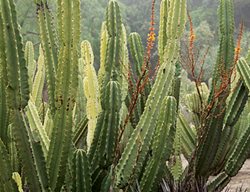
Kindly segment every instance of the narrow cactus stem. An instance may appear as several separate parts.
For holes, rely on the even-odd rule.
[[[165,97],[162,106],[160,110],[160,116],[158,120],[154,138],[152,146],[152,155],[146,165],[145,170],[142,177],[140,185],[141,187],[141,191],[153,191],[157,190],[158,184],[160,180],[164,173],[163,169],[165,162],[169,158],[171,153],[175,135],[175,131],[176,111],[177,111],[176,107],[176,100],[172,97]]]
[[[124,102],[127,96],[128,92],[128,79],[129,61],[128,55],[127,40],[127,36],[126,29],[124,25],[122,25],[121,42],[121,48],[122,46],[121,55],[122,61],[121,66],[122,64],[121,69],[122,76],[121,85],[121,93],[122,99],[121,97],[122,102]]]
[[[230,177],[224,172],[223,172],[218,175],[206,185],[208,192],[221,191],[230,181]]]
[[[79,0],[67,0],[62,2],[57,6],[61,6],[62,12],[62,40],[60,49],[59,54],[59,61],[57,69],[56,88],[54,92],[56,97],[55,98],[55,108],[54,125],[52,133],[52,137],[53,139],[50,145],[48,156],[48,168],[49,172],[50,186],[52,190],[60,190],[64,182],[68,159],[68,154],[70,151],[73,122],[73,111],[75,104],[77,91],[78,81],[78,52],[77,48],[79,44],[79,34],[75,34],[80,31],[79,26],[76,22],[80,22],[80,14],[73,14],[73,11],[79,13]]]
[[[234,44],[234,20],[233,1],[231,0],[220,0],[220,6],[218,10],[218,14],[220,19],[220,45],[218,53],[218,55],[213,75],[212,87],[210,95],[209,102],[213,102],[216,92],[223,88],[227,93],[229,90],[229,84],[233,70],[234,64],[234,51],[235,53]]]
[[[6,51],[6,69],[8,81],[8,86],[7,90],[8,98],[8,103],[11,108],[18,109],[25,107],[29,98],[28,74],[25,61],[23,48],[22,41],[19,30],[19,27],[17,23],[16,12],[14,6],[14,1],[2,1],[1,6],[2,15],[4,26],[3,30],[4,32],[5,47]],[[8,22],[8,27],[6,26]]]
[[[100,87],[105,85],[103,85],[103,81],[105,74],[105,69],[106,57],[108,42],[108,37],[109,39],[107,29],[106,22],[104,22],[102,23],[101,34],[100,53],[100,68],[98,72],[98,80]]]
[[[163,62],[164,58],[164,51],[167,41],[167,31],[166,33],[167,27],[168,17],[169,1],[167,0],[163,0],[161,1],[160,10],[160,24],[159,29],[158,46],[159,57],[160,65]]]
[[[40,30],[40,34],[41,42],[45,58],[46,76],[47,86],[48,88],[49,106],[52,113],[54,116],[55,110],[55,86],[56,79],[55,81],[55,76],[57,69],[58,58],[57,53],[58,49],[56,43],[55,36],[55,32],[51,29],[54,28],[51,19],[51,14],[49,10],[48,4],[42,0],[36,0],[37,8],[37,16]]]
[[[97,118],[100,112],[101,112],[100,95],[99,90],[98,81],[94,66],[94,58],[92,49],[90,43],[87,41],[83,41],[81,45],[81,50],[84,67],[85,71],[84,84],[84,92],[87,99],[87,104],[86,111],[88,119],[88,125],[87,144],[88,151],[92,143],[96,126]]]
[[[138,33],[134,32],[129,35],[129,41],[130,53],[134,63],[135,67],[136,76],[139,77],[141,76],[141,71],[143,63],[143,60],[144,52],[140,35]]]
[[[34,58],[34,50],[33,43],[29,41],[26,43],[25,50],[25,58],[27,63],[28,69],[29,83],[30,91],[32,91],[32,85],[35,73],[36,68],[36,64]]]
[[[39,52],[39,56],[37,64],[37,68],[32,87],[31,96],[32,99],[38,109],[41,107],[43,99],[42,97],[43,93],[45,78],[46,74],[45,73],[45,67],[44,54],[42,49],[40,45]]]
[[[31,99],[28,103],[27,110],[26,115],[27,113],[27,119],[28,119],[31,131],[32,137],[36,139],[37,143],[39,141],[41,144],[43,151],[45,157],[47,157],[48,152],[49,148],[49,145],[50,141],[46,131],[43,127],[42,123],[39,116],[38,111],[33,101]]]
[[[72,170],[73,181],[72,182],[72,191],[75,192],[91,192],[91,182],[90,167],[88,159],[85,151],[81,149],[77,149],[74,153],[73,155]]]
[[[0,133],[0,138],[5,145],[7,145],[8,141],[8,112],[7,99],[6,86],[8,81],[7,76],[7,66],[6,68],[7,63],[6,59],[5,48],[4,36],[2,34],[0,37],[0,128],[1,126]],[[0,33],[3,34],[4,34],[4,25],[2,15],[0,11]]]

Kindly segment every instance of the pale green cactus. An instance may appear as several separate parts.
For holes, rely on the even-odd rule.
[[[42,100],[44,86],[45,78],[45,73],[44,56],[43,51],[41,47],[39,49],[39,56],[37,64],[37,69],[32,86],[31,97],[32,100],[35,104],[38,109],[41,107],[43,98]]]
[[[25,57],[27,64],[28,68],[29,84],[30,89],[32,90],[32,85],[33,81],[36,68],[36,64],[34,58],[34,50],[33,43],[29,41],[27,43],[26,41],[25,52]]]
[[[98,116],[101,111],[100,97],[98,81],[94,66],[94,58],[92,49],[90,43],[87,41],[83,41],[81,44],[81,50],[82,58],[84,66],[84,75],[85,73],[84,82],[84,92],[87,99],[86,108],[87,117],[89,121],[88,122],[87,146],[88,151],[92,143],[96,126]]]

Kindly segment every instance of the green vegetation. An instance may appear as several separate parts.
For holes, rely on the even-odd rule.
[[[100,41],[99,56],[87,40],[81,41],[81,29],[86,30],[81,24],[81,0],[58,0],[52,4],[45,0],[37,0],[28,10],[36,9],[38,27],[40,43],[38,60],[36,61],[34,45],[30,40],[24,44],[19,23],[14,0],[0,0],[0,86],[0,191],[7,192],[28,190],[32,192],[61,191],[120,191],[140,191],[144,192],[157,191],[221,191],[240,170],[250,151],[250,111],[248,99],[250,87],[250,49],[246,57],[240,57],[242,32],[242,26],[238,38],[234,37],[235,30],[234,21],[234,6],[232,0],[220,0],[218,11],[219,30],[217,56],[214,62],[211,79],[208,86],[201,80],[205,69],[205,64],[197,65],[200,55],[196,56],[196,34],[191,17],[187,13],[187,0],[161,0],[160,5],[158,39],[155,33],[155,1],[151,2],[151,22],[145,50],[141,36],[135,32],[128,35],[117,0],[110,0],[107,4],[105,18],[100,29]],[[212,38],[216,35],[209,29],[209,23],[203,22],[199,27],[201,38],[205,27],[205,33]],[[97,74],[93,63],[101,63]],[[99,5],[104,7],[104,2],[98,0]],[[98,1],[91,1],[94,8]],[[188,21],[190,30],[185,32]],[[158,40],[157,51],[153,48]],[[159,61],[155,63],[155,53]],[[187,166],[182,165],[185,158]],[[150,65],[157,66],[154,70]],[[182,66],[187,72],[183,73]]]

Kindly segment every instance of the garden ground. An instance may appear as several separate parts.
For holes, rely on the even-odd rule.
[[[230,192],[234,192],[238,189],[242,187],[243,191],[245,191],[250,192],[250,159],[248,159],[243,166],[237,175],[234,177],[232,179],[228,186],[228,189],[223,191],[227,191],[229,189]]]

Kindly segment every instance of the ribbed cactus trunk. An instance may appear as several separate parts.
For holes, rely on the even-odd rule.
[[[210,167],[214,160],[214,156],[216,155],[218,148],[222,135],[223,125],[223,121],[225,114],[226,103],[226,99],[229,94],[230,88],[231,71],[233,67],[234,63],[234,40],[233,36],[234,30],[233,7],[231,0],[221,0],[220,5],[218,12],[220,17],[220,46],[216,66],[215,64],[213,79],[213,86],[210,95],[208,103],[209,107],[211,107],[211,112],[209,108],[208,113],[209,113],[207,118],[203,117],[205,122],[201,122],[203,125],[201,134],[199,140],[199,146],[197,156],[197,164],[196,171],[198,175],[202,175],[206,176],[209,175],[209,171]],[[209,158],[204,154],[210,154]],[[218,95],[219,91],[221,93]]]
[[[81,149],[79,149],[74,152],[72,166],[72,177],[73,175],[72,182],[72,186],[71,190],[74,192],[91,192],[91,182],[90,167],[87,155],[85,151]]]
[[[75,105],[77,91],[78,77],[78,60],[80,32],[80,1],[78,0],[71,1],[71,0],[63,1],[57,6],[61,8],[61,23],[59,22],[62,33],[61,42],[59,50],[58,64],[56,74],[56,80],[54,93],[55,95],[55,106],[54,125],[52,135],[53,140],[51,140],[48,156],[48,169],[51,189],[56,191],[60,190],[64,183],[65,177],[65,173],[67,169],[67,165],[69,153],[71,148],[72,131],[73,121],[73,109]]]
[[[119,127],[119,113],[121,106],[121,99],[122,79],[122,69],[123,63],[121,63],[123,58],[122,37],[122,24],[121,20],[120,11],[117,2],[111,0],[107,9],[105,27],[103,25],[103,35],[105,38],[102,43],[102,48],[107,50],[102,52],[101,60],[102,64],[99,73],[99,80],[101,99],[101,103],[102,111],[98,117],[94,135],[93,141],[88,154],[90,161],[92,165],[92,172],[99,168],[104,168],[112,164],[114,160],[115,148],[116,150]]]

